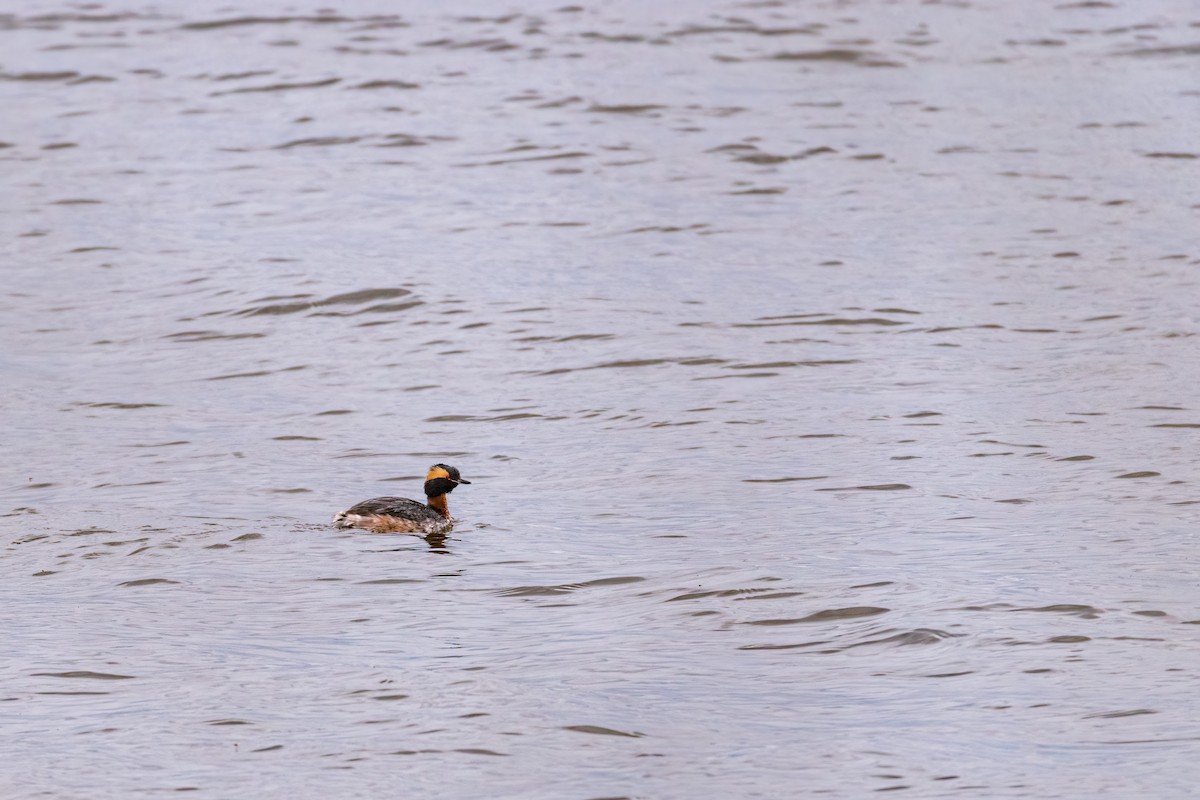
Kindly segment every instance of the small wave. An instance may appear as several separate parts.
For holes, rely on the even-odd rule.
[[[842,608],[828,609],[812,613],[804,617],[796,618],[771,619],[755,620],[745,622],[742,624],[758,626],[776,626],[830,622],[876,616],[890,612],[889,608],[866,606],[857,606]]]

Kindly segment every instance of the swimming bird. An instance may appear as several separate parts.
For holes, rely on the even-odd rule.
[[[334,516],[332,522],[335,527],[346,529],[355,528],[381,533],[391,532],[432,534],[445,533],[453,527],[453,520],[448,511],[447,496],[458,484],[471,484],[468,480],[462,479],[457,468],[440,463],[431,466],[425,478],[424,491],[427,497],[427,504],[401,497],[379,497],[363,501]]]

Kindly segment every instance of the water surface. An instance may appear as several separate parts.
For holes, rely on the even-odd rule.
[[[429,4],[352,0],[335,7],[199,2],[176,6],[15,2],[0,18],[0,265],[0,438],[9,468],[0,487],[5,649],[0,784],[7,797],[122,798],[193,790],[205,796],[416,797],[861,797],[876,791],[1001,798],[1190,797],[1197,780],[1200,601],[1196,587],[1197,285],[1197,12],[1187,2],[763,3]],[[331,513],[374,494],[414,495],[432,462],[454,463],[472,482],[450,498],[460,524],[446,540],[342,533],[326,527]]]

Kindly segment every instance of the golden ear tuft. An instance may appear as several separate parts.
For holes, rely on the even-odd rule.
[[[440,478],[450,479],[450,476],[447,470],[439,466],[434,466],[428,472],[425,480],[428,481]]]

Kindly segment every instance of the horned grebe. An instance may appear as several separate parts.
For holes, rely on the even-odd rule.
[[[443,464],[435,464],[428,471],[424,485],[424,491],[428,499],[427,505],[410,499],[398,497],[378,497],[361,502],[334,516],[332,523],[339,528],[357,528],[379,533],[389,532],[434,534],[448,532],[453,527],[453,520],[450,516],[446,497],[459,484],[472,483],[462,478],[457,468]]]

